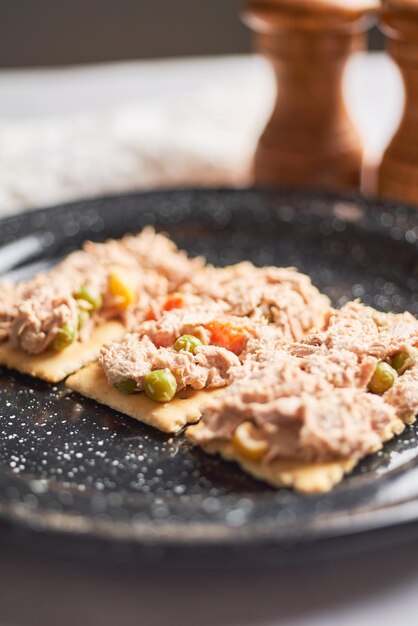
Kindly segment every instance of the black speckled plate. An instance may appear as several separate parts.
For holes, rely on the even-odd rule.
[[[66,390],[63,385],[52,385],[0,369],[0,499],[1,539],[82,557],[131,560],[164,558],[170,563],[274,563],[286,556],[322,554],[326,545],[352,546],[355,538],[367,537],[367,543],[393,528],[399,537],[418,520],[418,448],[415,426],[365,461],[330,494],[305,498],[285,489],[275,491],[240,472],[236,467],[191,447],[182,436],[172,439]],[[184,190],[130,195],[90,200],[0,220],[0,274],[19,279],[50,265],[89,238],[99,240],[137,230],[149,223],[170,233],[177,243],[193,254],[204,254],[213,263],[228,264],[247,258],[258,264],[294,265],[308,274],[338,305],[355,296],[380,309],[418,313],[418,212],[404,206],[375,204],[355,196],[336,196],[300,191],[246,190]]]

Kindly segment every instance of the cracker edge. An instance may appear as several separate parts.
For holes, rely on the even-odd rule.
[[[101,347],[105,344],[121,338],[126,331],[124,325],[117,321],[110,321],[95,327],[89,339],[84,342],[76,342],[61,352],[47,351],[38,355],[31,355],[11,345],[10,342],[0,345],[0,364],[23,374],[28,374],[33,377],[39,378],[51,383],[57,383],[97,358]]]
[[[143,394],[126,395],[120,392],[108,383],[106,376],[100,364],[96,362],[91,364],[69,377],[66,382],[67,387],[85,397],[92,399],[121,413],[164,432],[173,434],[177,433],[189,424],[195,423],[200,419],[202,410],[206,404],[220,389],[199,391],[189,390],[182,391],[170,402],[162,404],[152,401]]]
[[[195,435],[205,426],[202,422],[198,425],[189,427],[186,432],[187,438],[210,454],[218,454],[226,460],[235,462],[246,472],[254,477],[270,484],[275,487],[293,487],[296,491],[306,494],[324,493],[329,491],[342,480],[344,476],[353,470],[363,457],[363,455],[356,455],[350,458],[339,461],[335,461],[324,463],[308,463],[293,459],[277,460],[266,465],[260,462],[247,460],[236,452],[231,443],[223,440],[214,440],[206,444],[201,445]],[[414,416],[403,421],[397,418],[385,430],[380,433],[381,443],[371,454],[381,449],[385,443],[397,435],[401,434],[407,425],[412,424],[415,420]]]

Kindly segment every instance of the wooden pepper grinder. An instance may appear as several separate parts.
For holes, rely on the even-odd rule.
[[[343,70],[352,52],[366,48],[366,33],[380,4],[378,0],[247,0],[243,18],[256,34],[256,47],[272,62],[276,75],[278,94],[273,113],[260,139],[255,156],[254,171],[256,182],[325,187],[359,187],[363,152],[360,140],[347,114],[343,100],[342,87]]]
[[[404,81],[406,96],[404,114],[399,128],[384,155],[378,174],[378,192],[380,196],[418,204],[418,0],[391,0],[385,2],[382,15],[381,28],[387,36],[388,50],[398,65]]]

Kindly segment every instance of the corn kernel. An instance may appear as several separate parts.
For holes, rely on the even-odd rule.
[[[108,280],[109,290],[112,295],[120,301],[121,308],[126,308],[137,300],[137,295],[136,291],[129,282],[129,277],[121,271],[117,270],[112,270],[109,274]]]
[[[246,459],[256,461],[261,459],[267,451],[268,447],[267,442],[257,438],[256,428],[252,423],[247,421],[240,424],[234,432],[232,441],[235,449],[240,455]]]

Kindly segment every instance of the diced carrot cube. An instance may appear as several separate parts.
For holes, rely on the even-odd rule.
[[[169,296],[168,297],[163,307],[163,310],[168,311],[175,309],[183,308],[183,307],[185,303],[184,296],[181,294],[176,293]]]
[[[245,326],[238,326],[229,321],[213,321],[203,325],[211,334],[211,339],[210,344],[223,347],[239,355],[245,347],[249,336],[248,331]]]

